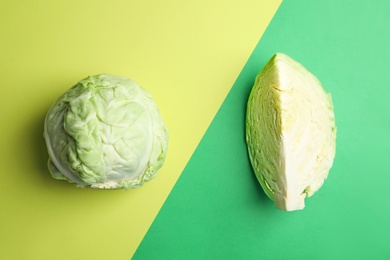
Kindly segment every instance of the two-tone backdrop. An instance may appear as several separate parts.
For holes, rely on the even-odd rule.
[[[291,0],[233,1],[126,1],[122,0],[106,1],[14,1],[4,0],[0,9],[0,59],[1,65],[0,126],[0,259],[298,259],[390,259],[390,207],[389,198],[390,168],[387,158],[390,154],[390,81],[387,76],[390,57],[390,4],[386,1],[295,1]],[[48,157],[42,134],[44,117],[52,102],[81,78],[100,73],[110,73],[130,77],[153,94],[170,131],[169,149],[166,162],[156,178],[139,189],[109,191],[79,189],[65,182],[52,179],[46,165]],[[261,189],[252,171],[245,146],[244,125],[246,102],[255,77],[270,57],[277,52],[286,53],[301,63],[321,80],[326,90],[332,94],[338,130],[336,158],[328,178],[320,191],[306,201],[306,207],[303,211],[285,212],[276,209]]]

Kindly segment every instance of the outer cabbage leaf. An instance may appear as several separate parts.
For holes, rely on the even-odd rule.
[[[49,110],[45,119],[44,134],[49,155],[49,170],[54,178],[66,180],[80,187],[87,187],[107,189],[130,188],[140,187],[143,183],[155,177],[157,172],[163,165],[167,151],[168,139],[168,130],[150,93],[128,78],[105,74],[84,78],[56,100]]]
[[[336,149],[336,127],[331,96],[327,94],[318,79],[297,62],[284,54],[278,53],[272,57],[258,75],[248,100],[246,124],[246,139],[250,160],[257,178],[268,197],[274,201],[277,208],[288,211],[304,209],[304,199],[313,195],[323,184],[333,163]]]

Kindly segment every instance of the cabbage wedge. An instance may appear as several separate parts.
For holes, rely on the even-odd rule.
[[[276,208],[288,211],[299,210],[305,207],[305,198],[313,195],[323,184],[333,163],[336,150],[336,131],[335,120],[331,96],[327,94],[318,79],[300,64],[285,54],[276,53],[268,62],[257,76],[248,100],[246,119],[246,139],[249,156],[254,172],[261,186],[268,197],[274,201]]]

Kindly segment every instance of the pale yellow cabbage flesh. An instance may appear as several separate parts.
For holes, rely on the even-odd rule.
[[[318,79],[300,64],[285,54],[277,53],[268,62],[257,77],[249,98],[247,107],[246,130],[246,138],[249,155],[256,176],[265,192],[270,199],[274,200],[276,208],[288,211],[303,209],[305,205],[304,199],[313,195],[323,184],[333,163],[336,149],[336,127],[331,96],[327,94]]]

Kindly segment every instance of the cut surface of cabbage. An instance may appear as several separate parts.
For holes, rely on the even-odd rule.
[[[305,205],[304,201],[306,197],[312,196],[323,184],[333,163],[336,150],[336,127],[331,96],[327,94],[318,79],[300,64],[285,54],[276,53],[268,62],[258,75],[249,97],[247,106],[246,125],[246,139],[250,161],[257,178],[268,197],[274,201],[276,208],[288,211],[303,209]]]

